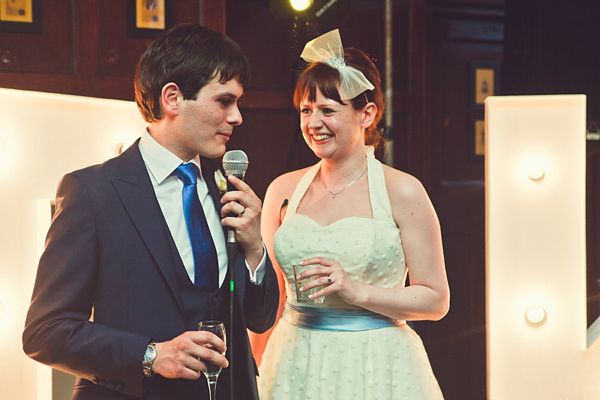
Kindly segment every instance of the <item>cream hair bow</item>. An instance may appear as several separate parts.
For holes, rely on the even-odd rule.
[[[339,71],[340,79],[340,85],[339,92],[341,100],[348,100],[357,96],[366,90],[373,90],[374,87],[364,75],[361,71],[351,66],[346,65],[344,58],[344,51],[341,40],[339,30],[335,29],[312,40],[307,43],[300,57],[308,62],[319,62],[324,63]]]

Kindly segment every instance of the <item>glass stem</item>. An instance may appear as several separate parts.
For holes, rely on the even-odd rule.
[[[207,378],[209,389],[210,399],[212,400],[216,400],[216,392],[217,378],[215,377],[210,377],[208,378]]]

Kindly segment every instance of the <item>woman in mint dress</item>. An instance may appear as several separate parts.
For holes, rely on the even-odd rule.
[[[416,178],[380,163],[374,156],[373,147],[378,141],[376,126],[384,110],[379,74],[376,67],[361,50],[342,48],[339,32],[334,30],[308,43],[301,57],[312,63],[299,78],[293,100],[300,113],[301,128],[306,143],[321,160],[314,166],[282,175],[272,182],[265,197],[262,222],[264,240],[285,281],[287,298],[283,315],[269,338],[260,366],[259,391],[263,400],[380,399],[443,399],[420,337],[405,323],[409,320],[438,320],[446,314],[449,306],[449,290],[445,270],[440,229],[435,211],[423,187]],[[312,298],[323,302],[298,303],[293,285],[293,265],[311,266],[300,278],[315,278],[301,289],[319,288]],[[404,285],[410,271],[410,286]]]

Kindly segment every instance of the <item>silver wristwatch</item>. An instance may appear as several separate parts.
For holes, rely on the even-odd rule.
[[[151,341],[148,345],[145,351],[142,363],[142,368],[144,376],[151,377],[155,374],[152,368],[157,355],[156,346],[156,341]]]

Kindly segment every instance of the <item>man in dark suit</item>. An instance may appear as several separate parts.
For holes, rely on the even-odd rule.
[[[264,332],[274,323],[278,302],[277,280],[260,237],[261,202],[248,185],[234,176],[228,179],[237,189],[221,195],[215,178],[219,163],[212,160],[223,155],[234,126],[243,122],[237,104],[249,75],[248,63],[240,48],[226,36],[192,23],[174,28],[149,46],[138,64],[135,81],[136,103],[149,125],[139,141],[119,156],[104,163],[65,175],[57,190],[56,210],[40,263],[23,337],[24,350],[33,359],[78,376],[73,399],[208,399],[208,389],[202,371],[208,361],[224,367],[217,386],[219,400],[231,399],[228,363],[233,362],[235,400],[257,399],[256,370],[246,331]],[[192,183],[201,205],[211,240],[195,241],[189,237],[185,208],[184,180],[176,173],[182,163],[199,173]],[[233,361],[219,354],[227,346],[212,333],[196,331],[201,320],[221,320],[232,333]],[[225,240],[226,228],[235,229],[239,250],[233,264],[228,262]],[[235,285],[234,327],[229,326],[230,283],[227,278],[232,267]],[[199,242],[212,250],[207,253],[199,253],[195,245]]]

